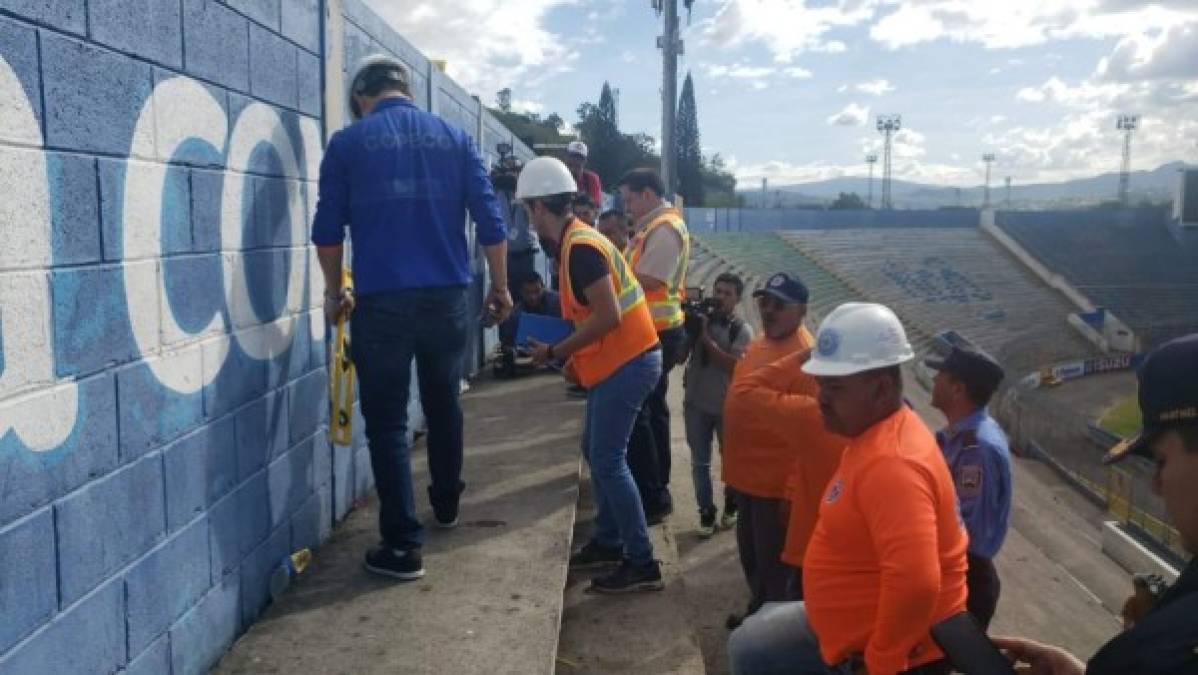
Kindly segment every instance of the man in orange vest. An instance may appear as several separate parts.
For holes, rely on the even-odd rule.
[[[967,534],[959,515],[953,479],[933,434],[903,401],[901,364],[915,357],[901,324],[890,309],[873,303],[847,303],[833,310],[821,324],[813,354],[802,370],[818,379],[820,412],[827,430],[850,439],[839,466],[823,496],[818,518],[803,560],[805,601],[769,604],[749,618],[730,636],[729,649],[732,674],[859,672],[881,675],[901,673],[946,674],[951,670],[930,635],[932,625],[965,611]]]
[[[664,198],[666,189],[659,175],[651,169],[634,169],[621,178],[618,184],[625,209],[635,222],[636,233],[629,245],[628,258],[638,281],[644,290],[663,352],[663,371],[636,424],[629,456],[629,462],[645,503],[647,517],[652,524],[658,522],[672,511],[672,501],[668,488],[671,474],[670,413],[666,399],[669,373],[680,361],[685,350],[684,315],[681,307],[690,248],[689,236],[682,214]]]
[[[779,417],[772,408],[762,405],[761,388],[747,381],[758,369],[810,348],[815,340],[802,324],[807,312],[808,290],[800,280],[781,272],[771,276],[764,286],[753,293],[758,305],[763,331],[747,347],[744,356],[736,365],[723,413],[724,422],[722,476],[724,483],[735,490],[739,505],[736,524],[739,555],[750,593],[747,614],[755,613],[764,602],[789,600],[795,571],[780,560],[785,539],[786,481],[794,462],[791,440],[796,432],[790,421]],[[732,615],[728,625],[734,628],[740,621],[740,617]]]
[[[567,167],[557,159],[542,156],[527,163],[518,180],[516,198],[522,201],[546,249],[558,260],[562,315],[575,323],[574,333],[554,345],[532,342],[534,363],[540,365],[555,360],[566,360],[568,374],[587,390],[587,412],[581,444],[589,465],[597,511],[592,539],[570,558],[570,567],[580,569],[618,565],[614,571],[592,580],[592,591],[622,593],[664,588],[659,565],[654,558],[640,497],[627,463],[627,447],[635,417],[661,374],[661,350],[644,293],[620,252],[602,234],[571,215],[570,205],[577,187]]]

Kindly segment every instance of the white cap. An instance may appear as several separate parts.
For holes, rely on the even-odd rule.
[[[515,199],[525,199],[562,194],[572,194],[577,192],[577,185],[569,170],[563,162],[553,157],[537,157],[526,164],[518,176]]]
[[[901,364],[914,358],[914,353],[907,339],[903,326],[893,311],[884,305],[872,303],[845,303],[834,309],[822,322],[817,333],[816,344],[811,357],[802,367],[803,371],[814,376],[838,377]]]
[[[588,147],[583,141],[573,141],[568,144],[566,149],[568,154],[573,154],[578,155],[584,158],[588,157]]]

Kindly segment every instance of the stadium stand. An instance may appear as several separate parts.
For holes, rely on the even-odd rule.
[[[1142,218],[1126,221],[1097,218],[1033,218],[1023,214],[1000,214],[996,224],[1039,261],[1062,276],[1096,306],[1107,308],[1134,330],[1145,348],[1170,338],[1198,330],[1198,233],[1172,227],[1161,219],[1155,221]]]
[[[1055,362],[1092,355],[1096,350],[1070,327],[1066,317],[1075,308],[1024,270],[1016,261],[977,228],[889,228],[885,230],[853,229],[795,230],[778,233],[779,237],[814,261],[852,281],[864,297],[892,306],[907,323],[929,335],[951,328],[994,355],[1014,373],[1025,373]]]
[[[810,290],[809,322],[813,328],[831,310],[842,303],[862,299],[861,294],[843,281],[827,271],[809,257],[789,246],[774,233],[710,233],[693,239],[696,243],[687,285],[710,285],[716,274],[726,266],[745,277],[748,315],[756,320],[756,311],[752,309],[748,291],[755,288],[773,273],[784,271],[801,279]]]

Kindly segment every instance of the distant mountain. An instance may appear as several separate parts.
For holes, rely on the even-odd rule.
[[[1010,198],[1011,208],[1062,208],[1091,206],[1117,198],[1118,173],[1106,174],[1056,183],[1012,184]],[[770,186],[765,198],[765,207],[813,207],[828,204],[842,192],[855,192],[865,200],[869,191],[868,177],[840,177],[825,180],[784,186]],[[979,207],[984,199],[984,187],[956,188],[894,179],[892,183],[892,196],[896,208]],[[1150,171],[1133,171],[1130,176],[1129,200],[1134,204],[1146,201],[1159,203],[1170,201],[1176,188],[1179,170],[1185,166],[1183,162],[1170,162]],[[1005,205],[1007,197],[1003,179],[997,178],[991,187],[991,200],[998,208]],[[759,188],[738,190],[745,198],[746,206],[761,207],[763,194]],[[873,199],[875,206],[880,202],[881,178],[876,176],[873,183]]]

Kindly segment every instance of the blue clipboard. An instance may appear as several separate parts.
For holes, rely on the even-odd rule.
[[[563,340],[573,332],[573,326],[572,322],[558,318],[521,312],[517,329],[516,344],[521,345],[527,344],[530,338],[546,344],[553,345]]]

